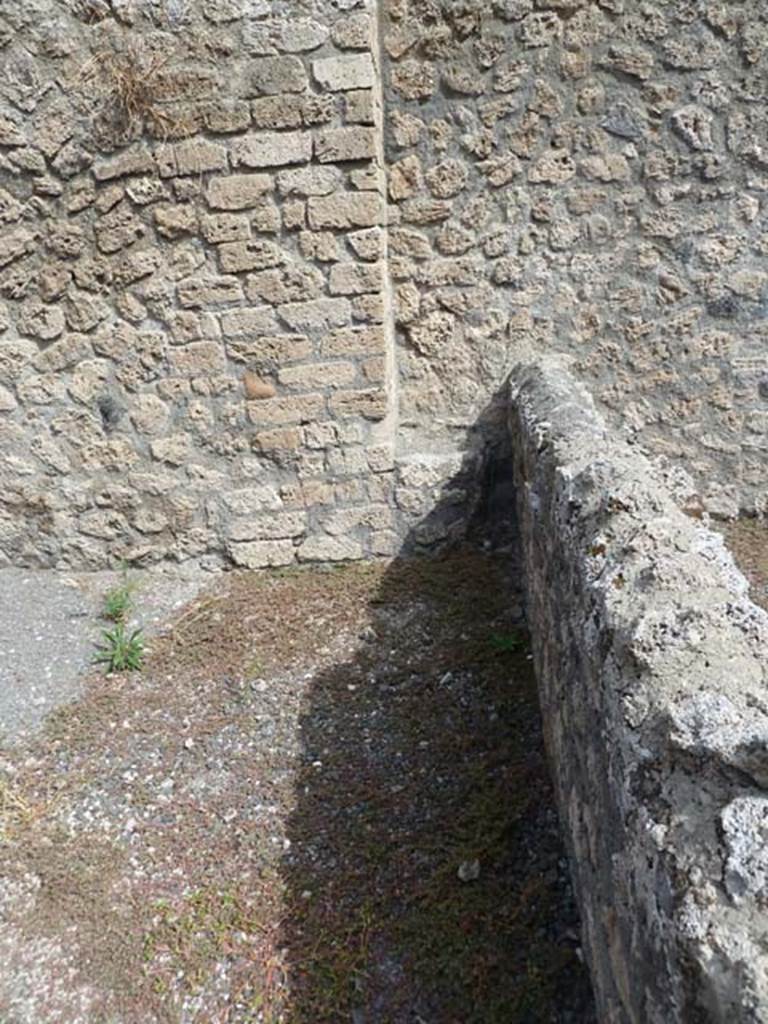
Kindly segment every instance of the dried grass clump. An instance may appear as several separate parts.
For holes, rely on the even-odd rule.
[[[80,69],[79,80],[80,88],[96,106],[95,122],[101,134],[109,136],[112,142],[125,142],[147,131],[156,136],[166,138],[180,133],[183,128],[178,117],[167,110],[166,103],[183,97],[169,94],[169,83],[174,77],[168,73],[174,56],[173,52],[159,52],[136,40],[128,40],[122,50],[110,49],[96,54]]]

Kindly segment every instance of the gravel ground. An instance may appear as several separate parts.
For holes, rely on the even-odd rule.
[[[18,741],[38,729],[48,713],[75,697],[80,692],[84,675],[90,667],[102,625],[99,620],[104,594],[121,581],[118,573],[63,574],[48,570],[2,569],[0,573],[0,742]],[[134,572],[131,577],[140,599],[133,627],[140,626],[151,636],[174,609],[192,599],[210,576],[194,568],[170,568]]]
[[[754,601],[768,610],[768,523],[765,519],[743,518],[730,523],[723,524],[719,527],[739,567],[751,584],[751,596]]]
[[[0,1020],[5,1024],[341,1024],[594,1024],[589,985],[580,957],[578,927],[544,756],[535,688],[517,589],[504,561],[462,552],[440,560],[219,576],[157,634],[143,673],[83,679],[79,697],[48,715],[40,733],[0,750]]]

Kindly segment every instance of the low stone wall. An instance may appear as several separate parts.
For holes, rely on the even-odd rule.
[[[583,919],[584,941],[593,976],[601,1023],[768,1022],[768,884],[768,698],[765,655],[768,650],[768,616],[747,599],[747,585],[718,536],[683,513],[672,495],[681,482],[606,428],[586,390],[571,377],[566,362],[551,356],[514,373],[510,421],[516,465],[519,515],[529,591],[529,612],[547,743]]]

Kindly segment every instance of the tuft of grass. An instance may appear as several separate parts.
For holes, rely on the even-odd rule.
[[[503,653],[514,653],[520,651],[525,645],[525,639],[520,633],[493,633],[490,638],[490,642],[491,648],[495,651]]]
[[[137,671],[142,668],[145,655],[145,643],[141,628],[129,632],[124,622],[120,621],[110,630],[104,630],[102,634],[102,643],[97,652],[95,663],[106,665],[109,672]]]
[[[156,49],[140,39],[128,38],[120,48],[106,49],[98,53],[84,64],[79,73],[79,85],[90,97],[94,105],[99,126],[113,143],[122,144],[148,130],[153,134],[164,139],[184,133],[184,126],[180,119],[169,112],[166,106],[169,73],[175,56],[173,51]]]
[[[132,594],[132,590],[129,586],[123,585],[108,592],[105,598],[105,604],[102,617],[116,623],[125,622],[133,606]]]
[[[127,567],[123,564],[121,583],[107,592],[104,601],[103,618],[115,623],[125,623],[134,607],[133,596],[136,590],[137,584],[128,577]]]

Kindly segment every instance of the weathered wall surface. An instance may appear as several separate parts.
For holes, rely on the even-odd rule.
[[[515,361],[532,349],[569,351],[577,356],[576,371],[588,383],[612,422],[632,428],[647,448],[688,466],[704,503],[715,512],[765,508],[768,405],[766,192],[768,188],[768,8],[759,0],[727,3],[707,0],[383,0],[392,275],[395,284],[401,424],[397,442],[406,468],[413,453],[430,453],[433,461],[465,445],[465,434]],[[498,421],[487,413],[488,431],[498,430]]]
[[[199,2],[3,0],[0,11],[0,562],[99,565],[111,562],[225,555],[241,566],[280,565],[299,559],[340,559],[394,550],[390,501],[393,390],[385,387],[391,367],[385,274],[376,21],[362,0],[203,0]]]
[[[614,437],[560,358],[550,356],[518,373],[510,417],[531,625],[546,738],[574,873],[601,1021],[611,1024],[693,1024],[697,1022],[765,1022],[768,1018],[768,846],[768,705],[766,701],[768,616],[748,600],[746,583],[723,546],[722,539],[679,511],[667,488],[680,482],[662,475],[633,445]]]
[[[537,352],[568,351],[612,424],[633,430],[643,446],[692,472],[696,502],[717,513],[766,509],[768,446],[768,246],[766,242],[768,13],[760,1],[504,0],[2,0],[0,10],[0,562],[88,565],[192,557],[252,566],[391,553],[405,535],[426,546],[462,532],[478,489],[478,475],[504,437],[503,383],[514,363]]]

